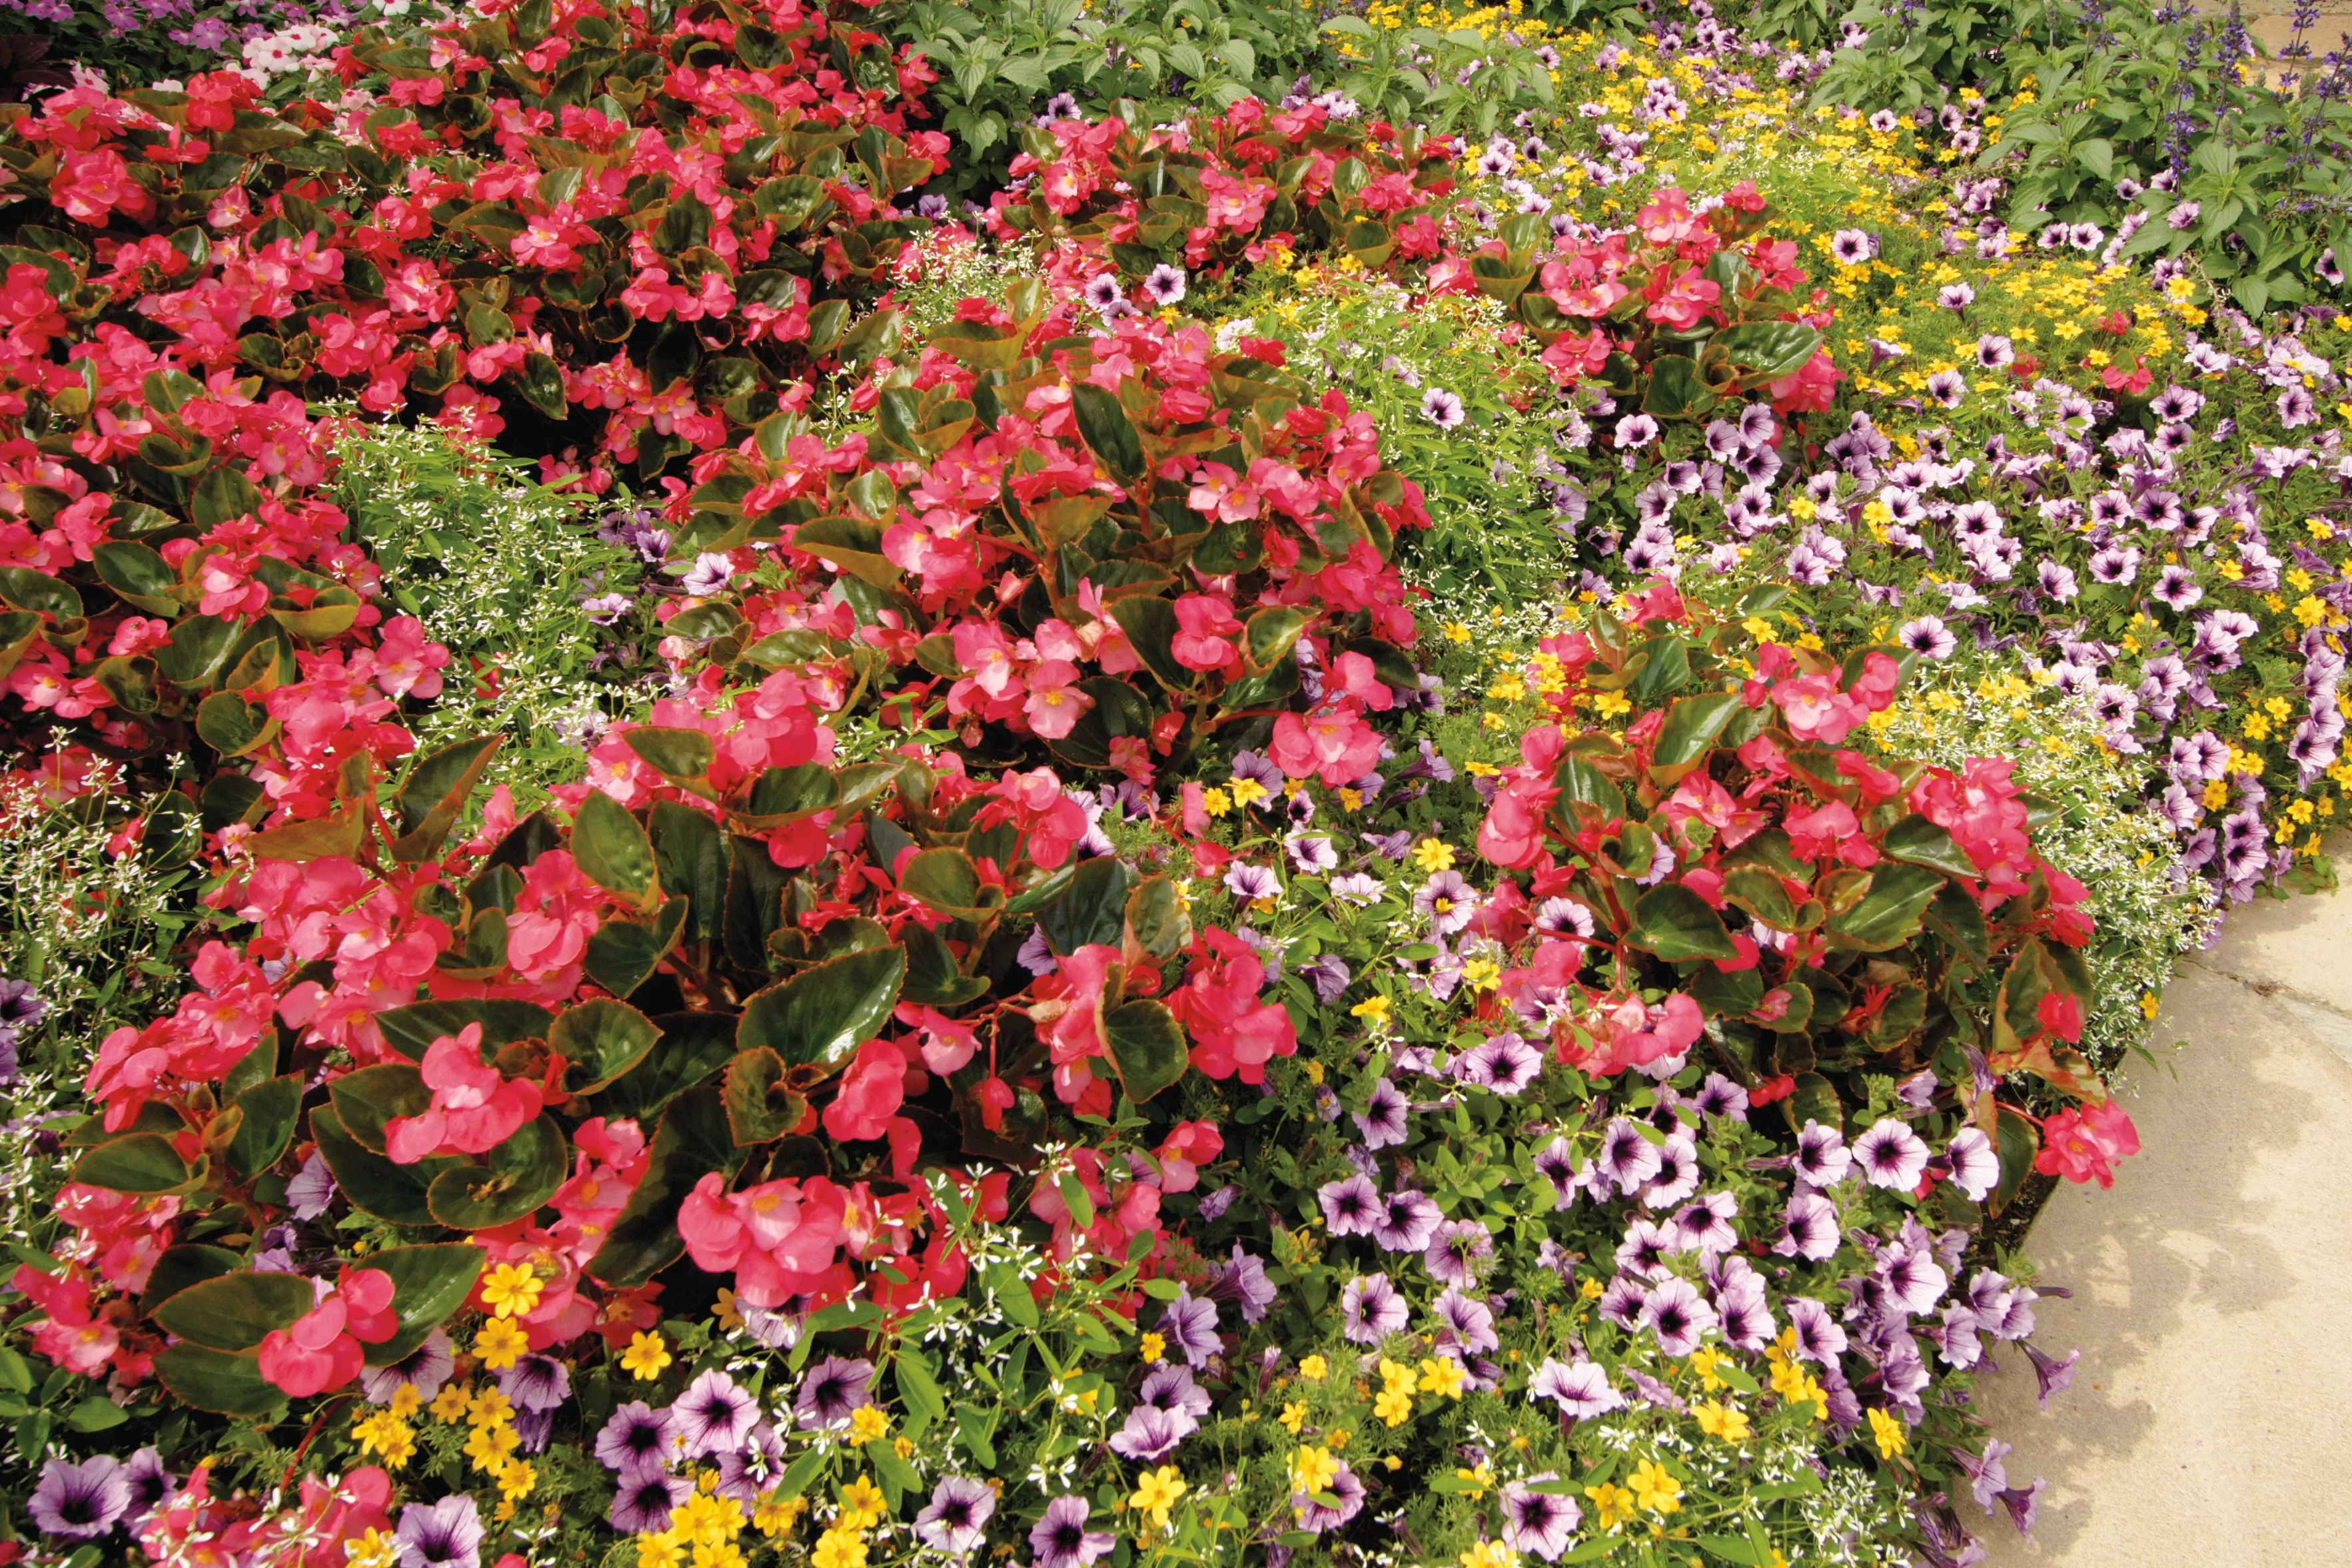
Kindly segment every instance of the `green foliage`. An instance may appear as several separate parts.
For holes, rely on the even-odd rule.
[[[582,501],[530,481],[524,465],[426,428],[355,426],[338,447],[341,503],[384,573],[390,605],[422,620],[427,636],[450,649],[441,697],[416,726],[422,751],[475,734],[503,737],[487,777],[530,797],[578,776],[584,741],[642,700],[644,682],[661,678],[647,648],[655,633],[635,552],[598,538]],[[600,624],[584,601],[604,595],[620,595],[628,604],[614,625]]]

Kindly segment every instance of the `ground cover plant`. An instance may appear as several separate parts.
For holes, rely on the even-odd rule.
[[[2168,969],[2229,904],[2326,878],[2344,719],[2346,319],[2325,308],[2243,315],[2332,287],[2311,256],[2256,300],[2210,233],[2153,247],[2090,213],[2025,222],[2036,169],[1971,162],[2033,90],[1958,43],[1946,121],[1843,108],[1826,33],[1566,7],[1325,16],[1204,5],[1139,17],[714,1],[338,15],[306,56],[212,71],[135,57],[0,111],[0,704],[8,869],[0,1025],[12,1274],[0,1303],[0,1552],[31,1562],[860,1568],[886,1563],[1967,1563],[1985,1525],[2031,1530],[2041,1491],[1969,1406],[1975,1375],[2010,1355],[2058,1394],[2074,1357],[2036,1339],[2031,1259],[1998,1243],[2051,1180],[2105,1183],[2139,1145],[2126,1100]]]

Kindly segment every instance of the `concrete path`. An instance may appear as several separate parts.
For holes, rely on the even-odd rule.
[[[2043,1281],[2074,1289],[2074,1299],[2042,1301],[2036,1343],[2054,1355],[2082,1348],[2074,1385],[2040,1413],[2030,1364],[2010,1354],[1980,1399],[1995,1436],[2015,1446],[2006,1463],[2013,1486],[2049,1477],[2034,1538],[2021,1542],[2004,1516],[1981,1523],[1990,1567],[2124,1568],[2189,1562],[2201,1568],[2345,1568],[2352,1563],[2352,891],[2242,908],[2216,949],[2194,957],[2168,991],[2156,1038],[2188,1043],[2156,1070],[2137,1066],[2137,1093],[2126,1100],[2143,1137],[2143,1154],[2122,1164],[2113,1191],[2067,1186],[2053,1197],[2027,1243]],[[2352,844],[2337,845],[2337,865],[2352,879]]]

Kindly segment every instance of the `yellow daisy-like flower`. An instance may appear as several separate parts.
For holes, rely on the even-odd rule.
[[[1165,1337],[1155,1332],[1146,1332],[1140,1338],[1139,1349],[1141,1359],[1148,1364],[1157,1364],[1164,1356],[1166,1346]]]
[[[469,1397],[467,1385],[458,1382],[443,1385],[429,1405],[430,1413],[437,1419],[445,1423],[454,1424],[464,1416],[469,1406]]]
[[[1170,1510],[1188,1489],[1177,1467],[1165,1465],[1140,1476],[1137,1490],[1128,1500],[1129,1506],[1148,1515],[1155,1526],[1163,1528],[1168,1524]]]
[[[1662,1515],[1680,1511],[1683,1485],[1667,1470],[1654,1461],[1645,1459],[1639,1464],[1628,1479],[1635,1499],[1643,1509]]]
[[[392,1568],[398,1559],[397,1544],[393,1535],[383,1530],[372,1528],[360,1536],[348,1539],[342,1543],[346,1568]]]
[[[871,1405],[858,1406],[852,1414],[850,1423],[850,1440],[860,1445],[885,1437],[889,1429],[889,1419],[882,1410]]]
[[[1290,1478],[1293,1491],[1310,1495],[1326,1490],[1333,1484],[1340,1468],[1340,1462],[1327,1447],[1302,1446],[1295,1454],[1292,1461]]]
[[[685,1545],[670,1531],[643,1533],[635,1538],[637,1568],[682,1568],[685,1557]]]
[[[779,1489],[762,1497],[753,1512],[752,1524],[765,1537],[772,1540],[789,1531],[805,1512],[809,1505],[805,1497],[781,1497]]]
[[[1423,1392],[1435,1394],[1450,1399],[1461,1399],[1466,1381],[1466,1374],[1461,1364],[1449,1358],[1425,1358],[1420,1364],[1419,1389]]]
[[[509,1423],[512,1418],[515,1409],[503,1392],[494,1387],[486,1389],[476,1395],[468,1402],[465,1416],[469,1425],[478,1427],[493,1427]]]
[[[472,1351],[488,1371],[504,1371],[511,1368],[529,1347],[528,1338],[520,1327],[508,1319],[497,1318],[487,1322],[473,1343]]]
[[[1277,1418],[1279,1423],[1295,1437],[1302,1428],[1307,1412],[1306,1405],[1298,1402],[1290,1402],[1286,1404]]]
[[[1412,856],[1415,864],[1423,870],[1433,873],[1453,868],[1455,862],[1455,852],[1452,846],[1434,837],[1425,837],[1413,846]]]
[[[746,1559],[740,1546],[732,1541],[697,1542],[691,1561],[691,1568],[745,1568]]]
[[[836,1525],[820,1536],[812,1555],[813,1568],[866,1568],[868,1552],[867,1544],[857,1532]]]
[[[1693,1412],[1702,1430],[1724,1442],[1736,1444],[1746,1440],[1749,1434],[1749,1419],[1746,1414],[1734,1406],[1710,1400],[1696,1406]]]
[[[1299,1375],[1308,1381],[1321,1381],[1328,1373],[1328,1364],[1325,1357],[1318,1354],[1310,1354],[1300,1362]]]
[[[841,1510],[840,1521],[860,1531],[869,1528],[880,1520],[887,1506],[885,1497],[870,1479],[861,1476],[841,1490],[838,1495]]]
[[[518,1501],[530,1494],[536,1484],[536,1470],[530,1463],[510,1458],[506,1466],[496,1477],[503,1499],[509,1502]]]
[[[633,1334],[629,1344],[621,1355],[621,1365],[638,1381],[653,1382],[674,1360],[660,1335],[640,1332]]]
[[[1585,1488],[1584,1496],[1594,1504],[1596,1523],[1604,1531],[1613,1531],[1633,1516],[1636,1507],[1636,1500],[1633,1492],[1626,1488],[1605,1482]]]
[[[403,1381],[394,1390],[386,1408],[389,1414],[405,1421],[424,1406],[423,1396],[413,1382]]]
[[[516,1264],[502,1263],[495,1266],[481,1286],[482,1298],[499,1319],[525,1316],[537,1306],[543,1290],[543,1282],[533,1270]]]
[[[520,1436],[511,1426],[474,1427],[468,1435],[463,1451],[479,1471],[494,1476],[502,1472],[509,1457],[520,1446]]]
[[[1892,1459],[1903,1455],[1906,1443],[1906,1433],[1903,1424],[1882,1409],[1873,1407],[1866,1411],[1881,1458]]]

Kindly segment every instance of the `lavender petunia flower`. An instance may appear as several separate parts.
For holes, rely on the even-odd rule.
[[[1196,1368],[1203,1365],[1220,1347],[1217,1308],[1213,1301],[1192,1297],[1188,1287],[1179,1287],[1179,1294],[1166,1304],[1158,1324],[1169,1345],[1183,1354],[1188,1364]]]
[[[984,1527],[995,1510],[995,1492],[985,1481],[967,1477],[945,1477],[937,1484],[927,1507],[916,1515],[914,1528],[917,1537],[931,1549],[954,1556],[969,1555],[984,1542]]]
[[[180,1480],[166,1466],[158,1450],[151,1445],[136,1451],[121,1471],[130,1491],[130,1502],[126,1516],[126,1526],[133,1535],[150,1512],[177,1493]]]
[[[1300,966],[1299,973],[1312,987],[1318,1003],[1328,1007],[1337,1002],[1351,982],[1352,975],[1349,966],[1336,955],[1326,953]]]
[[[1833,1367],[1848,1347],[1848,1338],[1826,1304],[1811,1297],[1798,1296],[1788,1298],[1783,1309],[1796,1335],[1795,1355],[1800,1359],[1811,1361],[1825,1367]]]
[[[480,1568],[478,1550],[485,1532],[473,1498],[467,1493],[452,1494],[429,1506],[411,1504],[404,1508],[394,1537],[401,1568]]]
[[[1716,1314],[1691,1283],[1675,1277],[1656,1286],[1644,1296],[1639,1320],[1642,1325],[1654,1331],[1662,1352],[1669,1356],[1685,1356],[1697,1348],[1706,1332],[1716,1324]]]
[[[1528,1385],[1530,1398],[1550,1398],[1569,1416],[1581,1419],[1598,1416],[1625,1406],[1624,1397],[1612,1387],[1605,1369],[1594,1363],[1581,1361],[1565,1364],[1554,1359],[1546,1358]]]
[[[1604,1130],[1601,1145],[1593,1162],[1598,1170],[1614,1182],[1620,1193],[1628,1196],[1659,1175],[1661,1161],[1658,1147],[1648,1140],[1633,1122],[1622,1116],[1612,1119]]]
[[[2053,1359],[2028,1341],[2023,1346],[2035,1370],[2039,1404],[2046,1411],[2048,1398],[2070,1387],[2081,1353],[2079,1349],[2071,1352],[2063,1362]]]
[[[1198,1386],[1189,1367],[1168,1363],[1154,1368],[1145,1378],[1138,1393],[1139,1404],[1182,1413],[1197,1421],[1207,1418],[1213,1405],[1208,1393]]]
[[[1235,1242],[1229,1261],[1212,1266],[1212,1296],[1238,1301],[1244,1323],[1254,1324],[1262,1321],[1279,1293],[1266,1274],[1264,1261]]]
[[[1318,1190],[1318,1199],[1331,1236],[1370,1235],[1382,1207],[1378,1186],[1367,1176],[1358,1174],[1323,1185]]]
[[[1501,1491],[1504,1544],[1548,1562],[1556,1561],[1566,1551],[1581,1519],[1580,1510],[1570,1497],[1533,1490],[1529,1483],[1555,1480],[1556,1472],[1546,1471],[1528,1477],[1527,1482],[1508,1482]]]
[[[1130,1410],[1121,1429],[1109,1438],[1109,1447],[1120,1456],[1137,1463],[1155,1463],[1172,1452],[1183,1439],[1197,1430],[1198,1424],[1187,1412],[1139,1404]]]
[[[1376,1150],[1406,1142],[1411,1102],[1390,1080],[1383,1078],[1376,1080],[1370,1091],[1366,1110],[1352,1113],[1367,1147]]]
[[[570,1392],[568,1370],[562,1362],[544,1354],[523,1355],[497,1377],[499,1389],[519,1411],[544,1412],[562,1406]]]
[[[1342,1291],[1343,1333],[1351,1343],[1375,1346],[1391,1334],[1402,1331],[1410,1318],[1407,1305],[1383,1272],[1351,1279]]]
[[[109,1533],[132,1505],[131,1479],[119,1461],[108,1456],[95,1456],[77,1463],[53,1458],[45,1463],[26,1511],[42,1533],[78,1540],[95,1540]]]
[[[1973,1201],[1981,1202],[1998,1186],[2000,1178],[2000,1159],[1988,1135],[1977,1127],[1967,1127],[1954,1136],[1947,1149],[1947,1158],[1951,1167],[1950,1179]]]
[[[1791,1196],[1780,1236],[1771,1248],[1776,1254],[1820,1262],[1833,1255],[1840,1242],[1835,1206],[1817,1193],[1801,1190]]]
[[[1416,1189],[1403,1188],[1389,1196],[1370,1233],[1376,1245],[1391,1252],[1421,1252],[1428,1248],[1444,1217],[1436,1202]]]
[[[1163,264],[1154,267],[1143,281],[1144,290],[1156,304],[1164,308],[1175,305],[1185,298],[1187,283],[1185,271],[1173,266]]]
[[[1480,903],[1475,893],[1460,872],[1449,870],[1435,873],[1413,894],[1412,909],[1431,921],[1431,928],[1437,936],[1452,936],[1465,928],[1475,915]]]
[[[2037,1477],[2030,1487],[2022,1489],[2005,1489],[1998,1494],[1999,1500],[2010,1514],[2021,1536],[2030,1536],[2038,1518],[2039,1497],[2048,1484],[2044,1479]]]
[[[2013,1449],[2011,1445],[1989,1437],[1984,1453],[1979,1458],[1956,1447],[1951,1451],[1951,1457],[1970,1479],[1972,1495],[1979,1506],[1990,1514],[1999,1495],[2009,1485],[2002,1458]]]
[[[1278,899],[1282,891],[1280,880],[1271,868],[1237,862],[1230,867],[1223,880],[1223,885],[1238,900],[1247,903]]]
[[[446,1333],[436,1328],[407,1357],[382,1367],[363,1368],[360,1375],[363,1396],[373,1404],[389,1404],[403,1385],[413,1385],[421,1399],[430,1401],[455,1370],[455,1349]]]
[[[669,1411],[654,1409],[643,1401],[632,1401],[617,1408],[600,1430],[593,1448],[595,1458],[608,1469],[617,1471],[659,1469],[674,1451],[677,1425]]]
[[[803,1429],[831,1427],[846,1422],[856,1409],[871,1402],[867,1388],[874,1370],[870,1361],[829,1357],[813,1365],[803,1378],[795,1401],[796,1424]]]
[[[1050,1501],[1040,1520],[1028,1534],[1037,1568],[1085,1568],[1110,1552],[1117,1543],[1117,1535],[1108,1531],[1089,1531],[1086,1527],[1092,1508],[1086,1498],[1071,1493]]]
[[[1907,1190],[1916,1186],[1930,1155],[1926,1145],[1904,1124],[1890,1117],[1879,1120],[1857,1141],[1852,1153],[1871,1185],[1898,1190]]]
[[[715,1369],[699,1375],[670,1407],[679,1435],[685,1439],[684,1453],[695,1457],[716,1455],[735,1448],[745,1440],[758,1418],[758,1404],[725,1373]]]
[[[1433,1278],[1455,1286],[1470,1283],[1482,1262],[1493,1254],[1493,1241],[1485,1225],[1475,1219],[1441,1221],[1423,1253],[1423,1265]]]
[[[1292,1494],[1293,1515],[1301,1529],[1317,1533],[1345,1524],[1361,1511],[1367,1490],[1349,1467],[1343,1460],[1324,1492],[1336,1500],[1337,1507],[1327,1505],[1304,1493]]]
[[[1711,1118],[1745,1122],[1749,1106],[1748,1096],[1746,1090],[1719,1072],[1710,1072],[1691,1103],[1704,1114]]]
[[[1381,880],[1366,873],[1351,873],[1334,879],[1329,884],[1332,894],[1347,903],[1360,906],[1368,905],[1380,900],[1385,891]]]
[[[1433,1310],[1457,1345],[1465,1352],[1490,1351],[1501,1348],[1489,1305],[1463,1294],[1458,1288],[1449,1287],[1433,1304]]]
[[[286,1200],[296,1219],[307,1221],[317,1218],[328,1209],[338,1189],[322,1156],[314,1150],[295,1176],[287,1182]]]
[[[615,1531],[631,1534],[666,1530],[670,1522],[672,1511],[693,1494],[693,1483],[688,1478],[669,1476],[657,1469],[624,1471],[607,1512],[607,1521]]]
[[[1555,1191],[1554,1211],[1565,1210],[1573,1205],[1580,1179],[1572,1163],[1572,1147],[1566,1136],[1557,1136],[1534,1156],[1534,1164],[1538,1172],[1552,1184]]]

